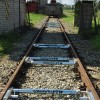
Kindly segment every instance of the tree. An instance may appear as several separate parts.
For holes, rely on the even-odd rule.
[[[98,8],[100,11],[100,0],[98,3]]]
[[[94,0],[94,8],[96,14],[98,10],[98,0]]]

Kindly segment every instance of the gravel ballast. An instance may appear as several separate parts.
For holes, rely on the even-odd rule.
[[[45,89],[62,89],[66,90],[70,89],[74,90],[75,89],[79,89],[82,84],[82,83],[81,79],[77,79],[77,74],[73,72],[74,68],[74,65],[50,65],[46,64],[48,65],[32,65],[28,68],[24,67],[26,68],[26,70],[23,68],[22,72],[25,73],[26,73],[23,79],[23,77],[24,76],[19,76],[16,81],[16,82],[20,84],[19,88],[28,88]],[[39,42],[36,43],[39,44],[65,44],[62,36],[62,32],[59,29],[59,27],[54,27],[52,29],[51,25],[49,28],[47,27],[43,34]],[[66,49],[49,48],[45,48],[41,49],[40,48],[36,49],[33,48],[33,49],[30,55],[28,56],[47,57],[66,57],[68,56],[67,52],[68,53]],[[64,100],[65,98],[68,99],[74,98],[73,96],[67,95],[55,95],[57,96],[50,94],[43,94],[45,95],[37,94],[23,94],[23,98],[21,94],[20,99],[23,100],[27,98],[29,99],[29,100],[33,99],[32,100],[36,99],[37,100],[56,100],[60,99]],[[57,20],[53,18],[52,17],[49,21],[49,23],[57,22]],[[54,28],[58,28],[56,29]],[[20,77],[20,79],[18,78]],[[24,98],[25,96],[26,98]]]
[[[17,88],[27,88],[50,89],[79,89],[82,84],[82,82],[79,77],[77,80],[77,73],[74,73],[74,65],[30,65],[28,68],[28,66],[22,69],[21,73],[22,73],[15,82],[15,84],[19,85],[19,87],[15,86]],[[87,40],[82,40],[78,35],[74,35],[72,34],[76,34],[77,31],[71,26],[69,30],[67,24],[64,24],[65,28],[67,26],[66,32],[70,33],[69,36],[71,39],[73,43],[78,49],[80,53],[80,54],[84,59],[85,63],[86,61],[86,66],[84,66],[88,69],[88,73],[93,77],[94,74],[94,79],[98,79],[99,80],[94,81],[95,85],[99,87],[100,89],[100,81],[99,77],[100,65],[100,53],[95,51],[92,51],[90,42]],[[1,59],[0,68],[2,71],[0,74],[0,91],[1,91],[13,73],[19,60],[30,43],[37,32],[37,29],[34,33],[34,30],[30,30],[25,36],[20,43],[13,44],[15,45],[15,50],[11,54],[7,56],[3,59]],[[63,40],[61,32],[59,28],[59,25],[56,26],[54,25],[54,29],[50,24],[49,28],[47,27],[43,35],[41,36],[43,36],[38,43],[41,44],[64,44],[65,42]],[[20,96],[19,100],[66,100],[78,100],[80,94],[75,96],[68,95],[64,95],[58,94],[60,95],[48,94],[42,94],[44,95],[38,94],[20,94]],[[37,49],[32,51],[31,54],[32,56],[43,57],[65,57],[69,54],[68,53],[66,49],[54,49],[46,48],[44,49]],[[50,21],[51,24],[53,23],[54,24],[55,20],[56,19],[51,18]],[[39,25],[41,26],[41,24],[39,24],[37,26],[39,30]]]

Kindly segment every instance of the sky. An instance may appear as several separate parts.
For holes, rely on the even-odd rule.
[[[66,4],[73,5],[74,4],[74,0],[61,0],[62,4]]]
[[[55,1],[59,1],[57,2],[61,1],[62,5],[63,4],[73,5],[74,4],[74,0],[57,0]],[[48,0],[49,3],[51,0]]]

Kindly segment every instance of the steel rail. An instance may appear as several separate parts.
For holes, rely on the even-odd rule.
[[[10,78],[6,85],[2,91],[1,93],[0,91],[0,100],[2,100],[2,99],[4,96],[6,92],[16,77],[24,62],[26,57],[27,57],[33,46],[33,42],[34,44],[44,29],[47,22],[49,18],[48,16],[46,19],[46,20],[42,26],[36,37],[31,44],[29,48],[26,52],[24,56],[17,67],[15,71]]]
[[[86,86],[86,88],[87,90],[92,92],[95,99],[96,100],[100,100],[100,99],[91,81],[89,77],[84,68],[84,66],[81,61],[76,52],[75,51],[74,47],[72,45],[72,43],[71,43],[69,38],[67,34],[63,25],[59,19],[57,20],[60,22],[60,26],[63,33],[64,33],[65,37],[70,45],[71,48],[76,60],[78,65],[78,69],[80,73],[82,79]]]

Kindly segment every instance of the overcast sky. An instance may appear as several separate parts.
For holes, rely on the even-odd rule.
[[[67,4],[72,5],[74,4],[74,0],[61,0],[63,4]]]
[[[55,0],[59,2],[61,1],[63,5],[64,4],[73,5],[74,4],[74,0]],[[51,0],[48,0],[49,3]]]

